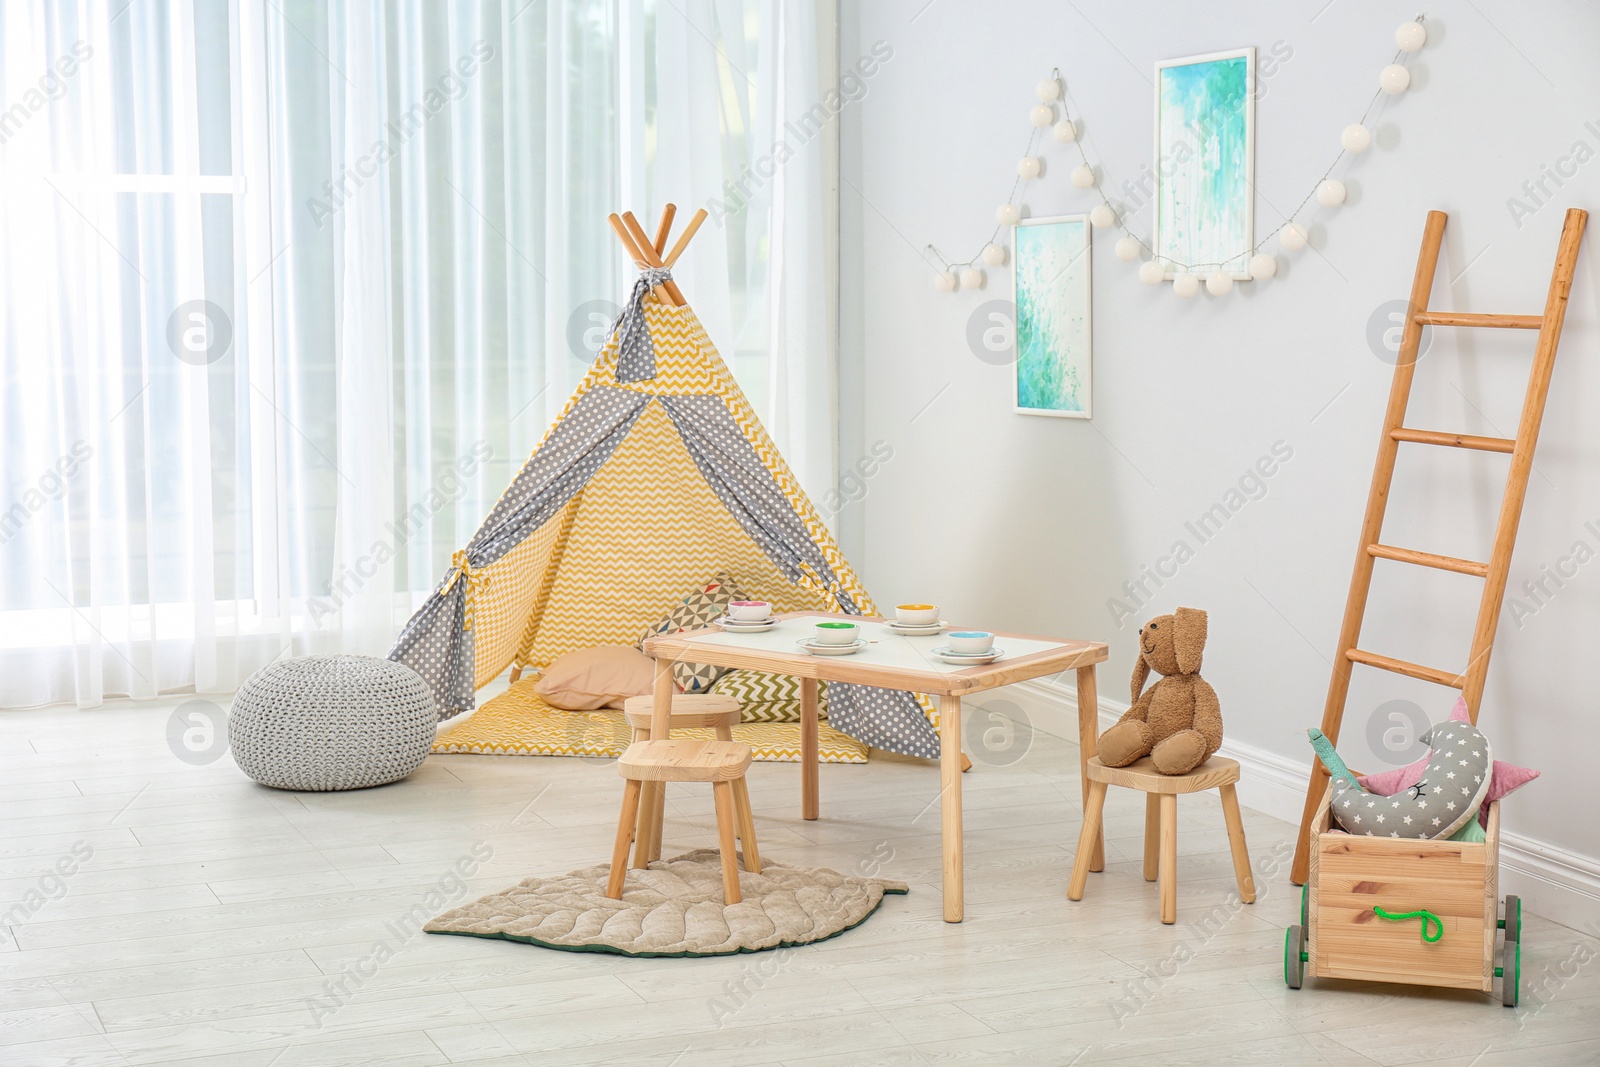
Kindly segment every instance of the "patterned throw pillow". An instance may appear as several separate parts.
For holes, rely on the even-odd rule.
[[[648,628],[637,643],[642,651],[645,639],[661,634],[676,633],[702,628],[724,614],[730,601],[745,598],[727,572],[719,572],[715,577],[694,589],[660,622]],[[688,693],[706,692],[729,669],[713,666],[679,662],[673,665],[673,677],[680,689]]]
[[[738,699],[742,706],[742,722],[797,723],[801,718],[800,680],[792,676],[750,670],[738,669],[727,672],[712,685],[710,692]],[[827,684],[819,685],[819,719],[827,720]]]

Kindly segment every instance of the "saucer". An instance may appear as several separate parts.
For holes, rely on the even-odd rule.
[[[813,639],[803,639],[796,642],[803,650],[813,655],[828,656],[839,656],[853,654],[868,647],[871,642],[859,638],[851,644],[833,645],[820,644]]]
[[[997,646],[984,653],[960,653],[951,651],[948,646],[940,646],[931,650],[933,655],[947,663],[957,664],[978,665],[987,664],[1005,656],[1005,650]]]
[[[742,620],[735,620],[725,616],[715,620],[715,624],[730,632],[763,632],[776,626],[778,621],[774,616],[758,622]]]
[[[944,631],[948,624],[942,620],[928,624],[904,624],[894,620],[887,620],[884,625],[892,631],[903,636],[927,636],[936,635]]]

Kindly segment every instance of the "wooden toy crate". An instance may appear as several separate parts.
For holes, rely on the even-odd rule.
[[[1500,918],[1498,892],[1499,802],[1489,806],[1485,842],[1410,840],[1352,835],[1331,830],[1330,790],[1324,794],[1312,825],[1309,876],[1303,890],[1301,923],[1288,929],[1285,944],[1285,981],[1298,989],[1306,976],[1470,989],[1493,994],[1497,976],[1502,978],[1502,1003],[1515,1007],[1520,979],[1520,902],[1513,894],[1505,897],[1505,918]],[[1437,927],[1421,916],[1396,921],[1378,916],[1376,908],[1391,915],[1424,912],[1437,918]],[[1498,934],[1504,931],[1504,965],[1496,966]],[[1433,942],[1423,938],[1423,928],[1440,933]]]

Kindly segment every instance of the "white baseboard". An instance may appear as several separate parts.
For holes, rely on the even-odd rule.
[[[1600,860],[1505,830],[1501,833],[1500,892],[1519,894],[1528,911],[1593,936],[1600,933]],[[1236,789],[1242,806],[1292,821],[1299,816],[1307,786],[1311,756],[1297,761],[1260,747],[1226,739],[1220,753],[1240,761],[1242,777]],[[994,696],[1012,700],[1026,712],[1033,729],[1077,743],[1078,735],[1076,692],[1072,685],[1057,686],[1046,679],[1017,683],[995,692]],[[1106,729],[1127,710],[1128,704],[1101,694],[1099,700],[1100,729]]]

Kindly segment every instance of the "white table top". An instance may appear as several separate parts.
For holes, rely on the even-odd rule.
[[[882,623],[860,622],[861,637],[870,642],[869,647],[849,656],[834,658],[902,669],[951,673],[972,669],[973,663],[948,663],[932,655],[933,648],[949,644],[947,634],[922,637],[909,637],[898,634]],[[718,632],[688,638],[686,643],[728,646],[810,657],[796,642],[815,636],[815,620],[807,618],[782,619],[770,630],[757,633]],[[1040,640],[1000,635],[995,643],[1006,655],[992,662],[997,665],[1022,656],[1062,648],[1065,642]]]

